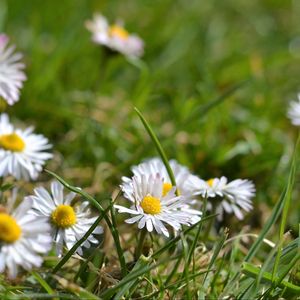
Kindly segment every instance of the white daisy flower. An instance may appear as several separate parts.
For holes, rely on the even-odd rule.
[[[218,218],[219,220],[223,219],[224,212],[229,213],[234,213],[236,217],[240,220],[242,220],[244,216],[243,215],[242,210],[249,212],[252,208],[252,203],[251,198],[255,197],[255,186],[251,181],[239,179],[229,182],[227,178],[223,176],[220,178],[215,178],[205,181],[201,179],[194,175],[189,181],[190,189],[194,191],[194,194],[199,195],[203,197],[212,198],[218,197],[221,201],[216,205],[211,199],[208,203],[207,209],[211,210],[213,206],[216,206],[216,211],[218,214]]]
[[[187,188],[195,195],[200,195],[204,198],[206,197],[208,198],[220,196],[221,198],[223,195],[223,189],[227,183],[227,179],[224,177],[211,179],[206,181],[201,179],[195,175],[191,175],[188,179],[186,183]]]
[[[23,81],[27,79],[22,69],[26,66],[19,60],[23,57],[20,53],[14,53],[15,46],[7,47],[9,39],[6,34],[0,34],[0,96],[10,105],[12,105],[19,100],[20,90],[23,85]]]
[[[96,43],[103,45],[111,49],[130,57],[138,57],[142,56],[144,50],[144,44],[141,38],[134,34],[130,34],[122,25],[118,23],[110,25],[105,17],[100,14],[95,14],[93,20],[86,21],[86,26],[88,30],[92,32],[92,40]]]
[[[189,178],[193,176],[190,172],[187,167],[181,165],[175,160],[170,160],[169,163],[174,175],[176,184],[177,186],[178,192],[185,200],[189,200],[182,205],[181,210],[186,211],[194,215],[194,224],[200,220],[199,211],[191,208],[190,205],[194,203],[193,195],[190,189],[190,185],[188,184]],[[148,176],[153,175],[160,174],[163,180],[163,187],[162,192],[163,196],[167,195],[172,188],[170,177],[164,164],[160,158],[155,157],[147,160],[140,164],[131,168],[132,171],[135,176],[139,176],[144,175]],[[132,193],[132,180],[126,177],[122,177],[122,184],[124,193]]]
[[[293,125],[298,126],[300,126],[300,92],[298,95],[298,101],[294,101],[290,102],[289,108],[288,111],[288,118],[290,118]]]
[[[139,176],[134,176],[132,179],[131,185],[126,185],[122,186],[123,191],[125,196],[132,204],[131,208],[127,208],[116,204],[115,207],[119,213],[128,213],[135,216],[124,221],[130,224],[138,222],[138,228],[141,229],[145,227],[150,232],[154,230],[159,234],[163,234],[169,238],[169,232],[165,225],[173,227],[176,231],[181,230],[182,225],[189,225],[193,224],[195,215],[181,209],[186,203],[183,197],[175,194],[176,187],[173,187],[165,196],[163,193],[163,186],[164,182],[162,176],[158,173],[155,175],[152,174],[148,175],[143,174]],[[198,215],[202,214],[199,211]]]
[[[50,222],[52,226],[52,235],[55,242],[57,256],[61,256],[63,252],[63,246],[66,245],[67,249],[71,249],[78,240],[81,239],[94,223],[98,217],[91,217],[91,213],[89,208],[89,204],[87,201],[83,202],[79,205],[73,205],[73,200],[77,194],[71,192],[64,196],[63,189],[63,185],[56,181],[51,182],[51,195],[44,187],[39,187],[34,190],[35,195],[29,197],[33,200],[33,208],[36,214],[40,216],[45,216]],[[91,243],[98,243],[98,240],[91,234],[82,246],[89,248]],[[93,232],[93,234],[99,234],[103,233],[103,228],[99,225]],[[82,255],[82,250],[80,246],[77,250],[79,255]]]
[[[6,269],[9,277],[13,279],[17,277],[18,270],[20,266],[27,270],[31,270],[34,267],[40,267],[43,262],[41,255],[47,253],[51,248],[52,240],[50,234],[50,226],[45,218],[39,218],[31,213],[32,201],[28,199],[26,199],[18,206],[16,210],[10,213],[3,210],[0,211],[0,273],[3,273]]]
[[[44,151],[52,147],[48,143],[48,139],[41,135],[34,134],[32,126],[24,130],[16,128],[9,122],[9,118],[7,114],[1,114],[0,117],[0,177],[11,175],[18,179],[23,179],[27,180],[32,179],[36,179],[41,171],[43,166],[48,159],[52,158],[52,154]]]

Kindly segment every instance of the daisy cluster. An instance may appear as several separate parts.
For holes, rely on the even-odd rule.
[[[125,197],[131,204],[130,208],[118,205],[114,207],[121,213],[127,213],[132,216],[124,221],[130,224],[137,223],[139,229],[146,228],[150,233],[154,230],[159,234],[169,237],[169,232],[168,228],[172,227],[176,231],[181,230],[182,225],[191,225],[197,223],[201,217],[204,198],[208,200],[208,209],[217,213],[219,221],[223,219],[225,214],[234,214],[240,221],[244,216],[243,211],[248,212],[252,209],[252,199],[255,195],[255,188],[253,183],[248,180],[237,179],[230,182],[224,177],[211,179],[206,181],[191,173],[188,168],[179,164],[173,159],[169,163],[175,178],[176,185],[172,184],[169,175],[165,166],[161,159],[157,158],[152,158],[136,166],[132,166],[133,178],[123,177],[121,187]]]
[[[16,206],[17,193],[15,189],[12,196],[7,202],[6,207],[0,206],[0,273],[7,271],[9,278],[16,278],[20,265],[26,270],[30,270],[34,267],[40,267],[43,262],[42,254],[46,254],[54,247],[55,254],[60,257],[63,253],[64,248],[70,250],[78,240],[82,238],[94,223],[97,217],[91,217],[91,212],[87,201],[77,205],[74,201],[75,193],[70,193],[64,195],[62,184],[56,181],[52,181],[50,193],[43,187],[38,187],[34,189],[34,195],[28,196],[23,199],[20,204]],[[75,249],[79,255],[83,254],[82,247],[90,248],[91,243],[99,243],[95,236],[104,232],[102,227],[98,226],[79,248]]]
[[[53,181],[49,192],[43,187],[34,188],[34,195],[25,197],[22,201],[16,201],[18,197],[16,188],[12,191],[12,196],[6,202],[5,206],[1,205],[4,197],[0,189],[0,273],[6,272],[9,278],[16,278],[20,266],[26,270],[30,270],[34,267],[40,267],[43,262],[43,255],[47,254],[53,247],[57,256],[61,256],[65,248],[70,249],[80,240],[95,222],[97,217],[92,217],[88,202],[76,203],[74,193],[64,194],[62,185],[58,182]],[[52,155],[49,151],[51,147],[47,138],[40,134],[34,134],[34,127],[20,128],[11,123],[9,117],[6,113],[1,113],[0,118],[0,176],[3,183],[8,176],[16,180],[28,181],[37,180],[47,160],[51,159]],[[26,77],[23,71],[25,66],[21,61],[22,55],[15,52],[15,46],[8,46],[9,38],[4,34],[0,34],[0,100],[8,105],[12,105],[19,100],[21,87]],[[94,235],[102,234],[103,230],[99,225],[77,250],[78,255],[83,255],[82,247],[90,247],[91,243],[99,243]]]
[[[186,167],[173,160],[168,161],[174,177],[174,179],[160,158],[151,158],[131,168],[132,177],[122,177],[121,190],[128,205],[113,204],[119,214],[128,214],[127,224],[137,224],[138,229],[169,238],[172,233],[177,234],[186,226],[190,226],[200,221],[203,214],[204,207],[212,213],[216,213],[218,222],[224,220],[225,216],[232,214],[240,221],[253,207],[252,201],[256,191],[253,182],[247,179],[238,179],[230,180],[224,176],[205,180],[194,174]],[[0,273],[5,273],[10,278],[16,278],[20,267],[26,270],[42,266],[44,256],[51,251],[60,258],[66,250],[70,250],[87,232],[96,221],[97,217],[92,215],[88,201],[79,202],[75,198],[76,194],[72,192],[65,194],[63,185],[57,181],[53,181],[49,190],[41,186],[34,188],[33,194],[25,197],[20,201],[17,190],[13,188],[11,197],[7,199],[5,205],[0,205]],[[47,161],[54,156],[50,153],[51,145],[45,136],[34,133],[33,127],[22,128],[12,124],[7,113],[1,113],[0,118],[0,176],[2,180],[9,176],[15,180],[30,181],[37,180]],[[138,58],[144,54],[144,42],[135,34],[128,33],[121,21],[111,25],[103,15],[96,14],[93,19],[86,22],[87,29],[91,31],[94,42],[131,58]],[[0,100],[8,105],[12,105],[19,100],[21,87],[26,78],[21,54],[15,51],[15,46],[9,46],[9,38],[4,34],[0,34]],[[98,225],[76,250],[78,255],[83,255],[83,247],[88,248],[99,243],[99,235],[103,233],[103,228]],[[300,125],[300,95],[298,102],[291,102],[288,116],[294,125]],[[5,198],[1,192],[1,201]]]

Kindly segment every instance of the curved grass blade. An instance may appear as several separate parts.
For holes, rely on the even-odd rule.
[[[172,170],[170,166],[169,162],[165,153],[158,139],[150,125],[146,120],[140,111],[136,108],[134,108],[134,109],[138,115],[143,124],[145,128],[152,140],[163,162],[165,166],[173,186],[176,186],[176,181]]]
[[[77,187],[72,186],[65,181],[59,176],[52,172],[48,170],[45,171],[47,172],[54,177],[68,189],[80,195],[89,201],[94,207],[98,209],[101,214],[103,214],[103,217],[107,224],[109,229],[110,230],[114,240],[119,260],[121,267],[121,272],[123,277],[127,274],[127,270],[126,263],[123,251],[121,247],[120,241],[119,237],[118,232],[112,223],[109,217],[105,212],[105,211],[101,205],[99,204],[97,200],[81,189]]]
[[[111,205],[107,208],[106,208],[104,212],[98,217],[94,223],[89,229],[83,237],[74,244],[74,245],[66,254],[58,263],[54,268],[52,272],[54,274],[58,272],[70,258],[76,251],[87,239],[92,233],[98,225],[103,218],[104,217],[103,214],[107,213],[111,207]]]

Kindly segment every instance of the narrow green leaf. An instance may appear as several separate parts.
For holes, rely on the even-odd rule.
[[[57,264],[54,268],[52,272],[54,274],[58,272],[65,264],[76,251],[88,238],[92,233],[98,225],[103,218],[103,214],[107,212],[110,208],[109,206],[96,220],[83,237],[77,241],[74,245],[66,254]]]
[[[140,111],[136,108],[134,108],[139,117],[143,124],[145,128],[152,140],[163,162],[165,166],[173,186],[177,186],[176,185],[175,177],[171,168],[169,162],[165,153],[158,139],[150,125],[146,120]]]
[[[259,274],[260,270],[260,268],[252,265],[252,264],[244,262],[242,266],[242,271],[246,276],[251,277],[256,279]],[[281,280],[281,281],[278,285],[280,286],[279,287],[288,289],[291,292],[296,293],[300,293],[300,286],[297,286],[287,281]],[[268,283],[271,285],[273,283],[272,278],[272,274],[268,272],[264,272],[261,280],[263,282]],[[276,276],[275,280],[280,280],[281,278],[282,277],[278,278]],[[298,257],[295,258],[299,259]]]
[[[284,240],[284,234],[286,222],[287,220],[288,212],[290,205],[292,191],[294,183],[296,170],[297,160],[297,151],[300,139],[300,135],[299,134],[296,144],[293,155],[292,162],[291,171],[289,176],[287,188],[287,192],[284,198],[283,205],[282,219],[281,220],[279,232],[279,239],[278,250],[273,269],[272,274],[272,279],[276,276],[278,268],[279,262],[280,257],[282,252],[282,248]]]
[[[50,287],[48,283],[36,272],[35,271],[31,271],[32,276],[35,278],[48,294],[52,295],[55,294],[54,290]],[[52,298],[56,300],[59,298]]]
[[[116,229],[112,223],[109,217],[106,212],[96,199],[95,199],[87,193],[81,189],[70,185],[59,176],[52,172],[48,170],[45,171],[47,172],[54,177],[68,189],[80,195],[89,201],[93,206],[99,210],[99,212],[103,214],[103,217],[107,224],[109,229],[110,230],[113,237],[115,243],[118,256],[121,267],[121,271],[123,276],[127,275],[127,270],[126,263],[123,251],[121,247],[119,238],[118,233]]]

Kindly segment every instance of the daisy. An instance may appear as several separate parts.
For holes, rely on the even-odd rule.
[[[139,176],[143,174],[148,176],[152,174],[153,175],[159,173],[163,179],[164,182],[163,187],[163,195],[166,195],[172,188],[172,186],[170,178],[166,168],[164,164],[160,158],[151,158],[140,164],[131,168],[134,175]],[[191,198],[192,194],[190,189],[190,185],[188,183],[189,179],[192,175],[191,174],[187,167],[181,165],[175,160],[170,160],[169,163],[174,175],[179,194],[187,198]],[[125,184],[131,181],[128,177],[123,177],[122,179],[124,184]]]
[[[86,28],[92,32],[92,39],[95,43],[103,45],[111,49],[130,57],[138,57],[142,56],[143,52],[144,44],[142,40],[138,36],[134,34],[130,34],[122,25],[118,23],[110,25],[105,17],[100,14],[95,14],[93,20],[86,21]]]
[[[177,193],[179,193],[182,197],[182,199],[188,200],[181,206],[181,210],[182,210],[194,215],[194,223],[197,223],[200,219],[198,210],[194,210],[189,206],[196,202],[194,202],[193,196],[190,188],[189,181],[192,176],[190,172],[187,167],[181,165],[175,160],[170,160],[169,163],[174,175],[177,189]],[[132,171],[135,176],[139,176],[144,175],[148,176],[153,175],[160,174],[163,180],[163,184],[162,191],[163,196],[167,195],[172,188],[170,177],[164,164],[160,158],[155,157],[147,160],[140,164],[131,168]],[[121,185],[125,188],[123,190],[126,197],[126,193],[132,193],[132,180],[127,177],[122,177],[123,184]]]
[[[152,232],[153,228],[158,234],[162,234],[169,238],[169,232],[165,225],[173,227],[176,231],[181,230],[182,225],[189,225],[193,224],[195,215],[181,209],[186,205],[183,197],[175,195],[176,187],[173,187],[165,196],[163,192],[164,179],[159,173],[147,175],[143,174],[139,176],[134,176],[131,180],[131,186],[130,184],[122,186],[122,189],[126,198],[131,202],[132,206],[128,208],[118,205],[115,206],[119,213],[128,213],[134,216],[124,221],[130,224],[137,222],[139,230],[146,226],[147,231]],[[202,213],[198,212],[198,219],[201,214]]]
[[[225,177],[217,178],[210,179],[206,181],[199,178],[198,176],[193,175],[188,178],[188,179],[186,183],[187,188],[191,191],[191,193],[198,195],[200,195],[204,198],[206,197],[208,198],[220,196],[221,198],[223,195],[223,189],[227,183],[227,179]]]
[[[214,207],[216,207],[216,211],[218,214],[218,218],[219,220],[223,219],[224,212],[229,213],[234,213],[236,217],[240,220],[244,218],[242,210],[249,212],[253,208],[251,198],[255,197],[255,186],[251,181],[247,180],[238,179],[228,182],[227,178],[223,176],[220,178],[214,178],[207,181],[206,182],[196,176],[193,176],[192,180],[189,181],[190,187],[194,192],[194,193],[203,197],[212,198],[217,198],[221,201],[218,203],[211,201],[209,202],[207,207],[210,211]]]
[[[40,267],[43,262],[41,255],[47,253],[51,248],[52,240],[50,234],[50,226],[45,218],[38,218],[31,213],[32,201],[28,199],[26,199],[18,206],[16,210],[11,213],[2,208],[0,212],[0,274],[7,270],[8,276],[12,279],[16,278],[18,272],[19,266],[23,267],[26,270],[30,270],[34,267]]]
[[[26,78],[25,73],[21,70],[25,67],[23,63],[19,62],[22,57],[21,53],[14,53],[15,46],[7,47],[9,39],[6,34],[0,34],[0,96],[10,105],[12,105],[19,100],[20,92],[20,88],[22,88],[23,82]]]
[[[42,135],[33,134],[33,128],[31,127],[24,130],[16,128],[9,122],[9,118],[7,114],[0,114],[0,177],[11,175],[18,179],[23,179],[27,180],[32,179],[36,179],[41,171],[46,160],[52,158],[52,154],[44,151],[51,147],[46,138]]]
[[[75,193],[71,192],[64,196],[63,185],[57,181],[53,181],[51,184],[51,195],[44,187],[39,187],[34,190],[35,195],[28,197],[33,200],[33,208],[36,215],[47,217],[52,226],[52,235],[55,242],[57,256],[61,256],[63,252],[63,246],[66,245],[67,249],[71,249],[78,240],[81,239],[94,223],[98,217],[91,217],[90,209],[87,201],[75,206],[72,202],[76,195]],[[98,243],[98,240],[91,234],[88,239],[84,242],[83,246],[89,248],[91,243]],[[93,232],[93,234],[99,234],[103,233],[103,228],[99,225]],[[82,255],[82,250],[80,246],[77,250],[79,255]]]
[[[289,106],[288,113],[288,118],[290,118],[293,125],[298,126],[300,126],[300,92],[298,95],[298,101],[292,101]]]

